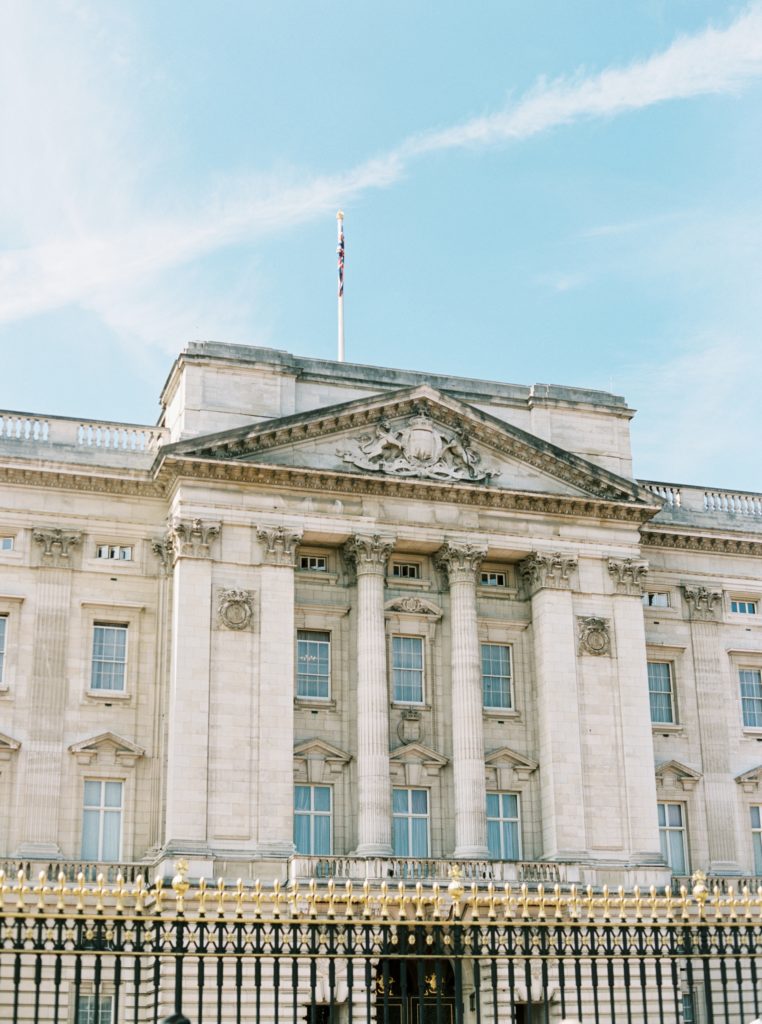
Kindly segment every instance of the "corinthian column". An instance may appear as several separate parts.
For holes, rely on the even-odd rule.
[[[483,723],[483,701],[476,607],[476,575],[486,553],[485,549],[469,545],[460,546],[446,543],[437,554],[435,562],[448,578],[450,591],[453,760],[455,815],[455,858],[480,858],[488,855],[487,837]]]
[[[354,566],[357,576],[357,780],[358,803],[356,854],[360,856],[382,856],[391,854],[391,788],[389,766],[389,724],[384,609],[384,582],[387,561],[393,547],[393,540],[375,536],[354,536],[345,546],[346,557]]]

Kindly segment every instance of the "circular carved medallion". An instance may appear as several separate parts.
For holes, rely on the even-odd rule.
[[[245,630],[251,622],[253,612],[251,598],[247,591],[227,591],[222,594],[219,606],[219,615],[222,622],[227,628],[234,630]]]

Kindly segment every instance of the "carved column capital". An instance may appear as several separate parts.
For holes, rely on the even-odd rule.
[[[81,544],[83,536],[81,532],[65,531],[59,528],[39,528],[33,530],[33,540],[42,547],[41,557],[43,564],[56,567],[68,567],[70,563],[70,555],[72,550]]]
[[[648,563],[629,559],[622,560],[610,558],[608,562],[608,571],[612,578],[619,593],[636,596],[641,596],[648,571]]]
[[[301,531],[282,526],[256,526],[256,533],[262,548],[262,560],[264,564],[276,566],[294,567],[297,549],[302,537]]]
[[[210,523],[199,518],[187,519],[176,517],[169,520],[167,537],[172,546],[173,556],[173,561],[180,557],[209,558],[212,541],[221,534],[221,523]]]
[[[160,571],[161,575],[166,576],[171,575],[174,564],[175,550],[172,535],[168,532],[164,536],[151,539],[151,550],[156,555],[160,562]]]
[[[519,574],[530,596],[542,588],[569,589],[571,575],[577,567],[577,559],[558,552],[549,554],[536,552],[532,552],[524,560],[519,563]]]
[[[434,564],[450,584],[459,582],[476,583],[476,575],[487,553],[486,546],[446,542],[434,555]]]
[[[357,575],[368,574],[385,575],[387,562],[394,546],[394,539],[375,534],[373,535],[355,535],[346,542],[343,548],[345,559]]]
[[[716,621],[722,601],[722,592],[713,590],[706,586],[700,585],[695,587],[683,586],[684,595],[689,608],[689,615],[692,620],[705,621]]]

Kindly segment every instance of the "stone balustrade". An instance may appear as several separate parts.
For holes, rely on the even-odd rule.
[[[762,520],[762,494],[755,492],[740,492],[717,489],[711,489],[659,482],[645,481],[640,480],[639,484],[665,502],[665,511],[677,511],[726,514]]]
[[[123,452],[150,452],[156,450],[169,440],[169,433],[166,428],[104,421],[87,421],[66,417],[49,417],[14,411],[0,411],[0,439],[16,441],[22,444],[48,444],[73,447],[79,449],[99,449]]]
[[[88,885],[97,882],[99,875],[106,884],[115,884],[119,875],[127,883],[133,883],[140,874],[148,885],[153,881],[151,865],[144,862],[96,862],[80,860],[63,860],[20,858],[0,859],[0,868],[9,879],[15,879],[22,870],[27,879],[36,880],[41,872],[45,872],[50,884],[58,879],[62,873],[67,883],[76,883],[81,874]]]
[[[453,869],[457,869],[464,883],[532,882],[550,884],[566,882],[566,865],[546,862],[507,862],[487,860],[463,860],[386,857],[371,858],[344,856],[309,857],[298,855],[291,859],[289,874],[291,881],[303,881],[311,878],[362,881],[366,879],[412,882],[438,882],[446,885],[451,881]]]

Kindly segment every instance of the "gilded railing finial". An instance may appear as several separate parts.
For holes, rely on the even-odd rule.
[[[462,880],[462,873],[459,865],[454,864],[450,866],[449,875],[451,880],[448,886],[448,892],[454,901],[461,900],[464,893],[464,886]]]

